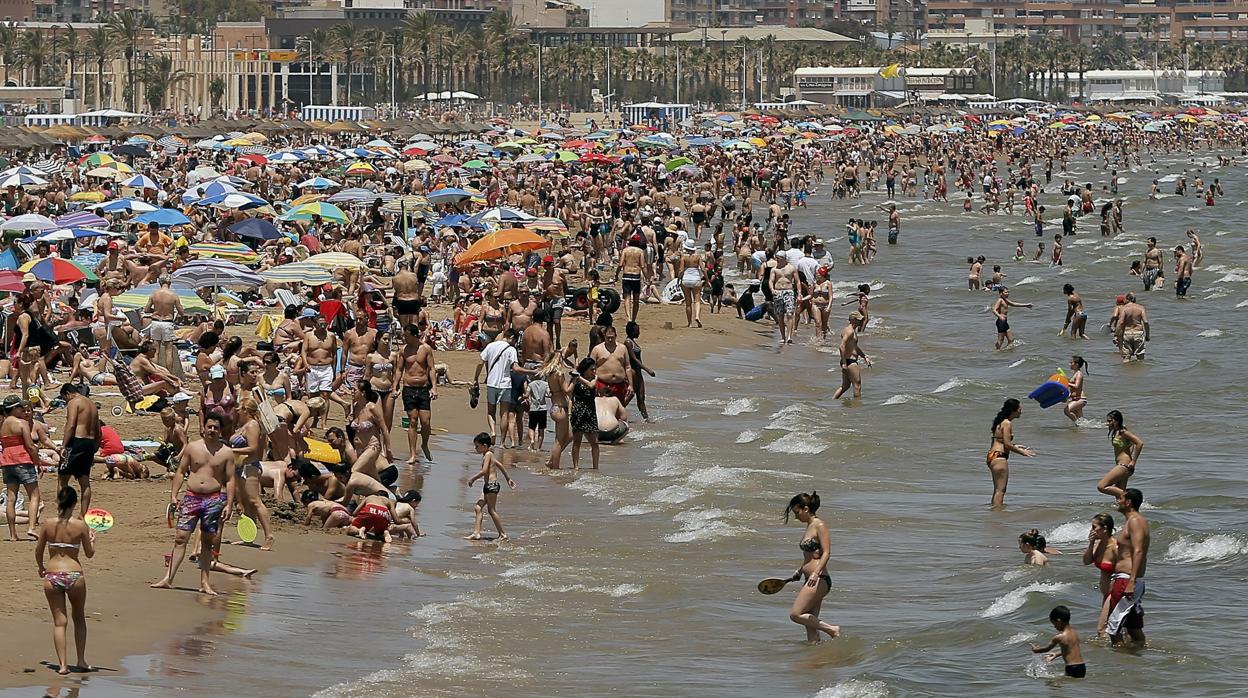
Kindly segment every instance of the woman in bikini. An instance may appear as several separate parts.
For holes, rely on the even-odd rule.
[[[105,370],[107,366],[106,361],[102,356],[95,359],[90,358],[88,349],[84,346],[79,346],[74,354],[71,372],[67,382],[72,383],[76,380],[86,382],[93,386],[109,386],[117,384],[115,375],[111,372]]]
[[[264,390],[269,391],[284,390],[283,394],[287,395],[291,393],[290,377],[287,371],[282,367],[280,358],[276,352],[266,352],[262,358],[262,372],[260,378],[260,384]]]
[[[1115,464],[1098,483],[1097,488],[1099,492],[1112,496],[1116,499],[1120,497],[1127,486],[1130,477],[1135,474],[1136,465],[1143,446],[1143,440],[1125,428],[1123,414],[1117,410],[1111,410],[1106,417],[1108,436],[1114,451]]]
[[[827,339],[829,327],[830,312],[834,293],[833,285],[829,277],[829,267],[819,267],[816,272],[816,282],[811,289],[809,299],[815,312],[817,336],[821,339]]]
[[[1110,514],[1100,513],[1092,518],[1087,547],[1083,554],[1083,564],[1096,566],[1100,572],[1099,589],[1103,598],[1102,608],[1096,625],[1098,634],[1103,633],[1110,607],[1107,602],[1111,589],[1111,585],[1117,559],[1117,541],[1113,534],[1114,530],[1114,520]]]
[[[547,468],[559,469],[561,465],[561,456],[572,440],[570,420],[570,381],[562,352],[552,351],[547,356],[542,364],[537,370],[537,375],[541,376],[549,383],[551,404],[548,415],[555,425],[555,438]]]
[[[53,619],[53,640],[58,659],[58,675],[68,675],[66,630],[68,625],[67,604],[72,608],[75,646],[77,657],[76,669],[80,672],[95,671],[85,658],[87,631],[85,606],[87,586],[78,557],[80,549],[89,558],[94,557],[94,532],[80,519],[73,516],[78,500],[77,491],[67,485],[58,492],[58,516],[44,522],[39,530],[35,552],[39,575],[43,581],[43,587]]]
[[[246,514],[258,522],[265,540],[260,550],[271,550],[274,541],[270,513],[261,496],[261,475],[263,468],[260,462],[268,449],[267,436],[261,427],[257,402],[250,396],[245,396],[239,403],[239,415],[243,423],[230,439],[229,444],[235,455],[235,475],[241,486],[237,486],[237,496]]]
[[[352,464],[352,470],[379,479],[379,459],[384,459],[388,464],[393,458],[388,430],[379,427],[384,424],[384,411],[380,402],[380,397],[369,382],[361,381],[357,386],[352,407],[352,417],[348,427],[357,456]]]
[[[676,276],[680,278],[687,319],[687,327],[691,327],[695,324],[701,329],[700,313],[702,300],[702,290],[704,278],[703,267],[704,262],[701,254],[697,253],[697,246],[692,240],[686,239],[683,245],[683,253],[680,257],[679,266]]]
[[[1087,363],[1080,355],[1071,356],[1070,367],[1073,373],[1069,381],[1069,396],[1063,410],[1064,414],[1074,422],[1083,417],[1083,410],[1087,403],[1085,391],[1085,378],[1084,369],[1088,367]]]
[[[649,417],[645,402],[645,386],[644,375],[649,374],[652,378],[657,374],[642,361],[642,349],[638,341],[640,333],[640,327],[635,321],[629,321],[626,325],[626,338],[623,343],[629,352],[630,361],[633,371],[633,380],[632,385],[637,407],[644,420],[649,421]]]
[[[803,555],[803,563],[787,581],[805,579],[805,583],[800,587],[789,613],[790,620],[805,627],[808,642],[815,643],[819,641],[819,631],[826,632],[832,639],[840,636],[840,628],[819,620],[822,601],[830,591],[830,577],[827,572],[830,553],[830,535],[826,523],[816,515],[821,501],[816,491],[801,493],[792,497],[784,513],[785,524],[793,517],[803,524],[805,529],[799,547]]]
[[[396,364],[396,352],[392,350],[390,342],[390,330],[377,332],[373,346],[366,360],[364,382],[368,383],[379,398],[383,415],[383,422],[387,433],[393,426],[393,418],[395,402],[394,385],[394,371]]]
[[[504,310],[500,305],[494,291],[490,290],[485,292],[485,302],[481,307],[481,345],[485,346],[494,341],[501,332],[504,325]]]
[[[497,498],[502,486],[495,474],[495,469],[500,473],[511,489],[516,489],[516,483],[510,477],[500,461],[492,453],[493,439],[487,432],[480,432],[473,440],[475,452],[482,457],[481,470],[466,482],[470,488],[478,479],[482,480],[482,495],[474,507],[474,531],[465,539],[472,540],[480,540],[483,515],[488,513],[496,528],[499,542],[509,540],[503,528],[502,522],[497,510]]]
[[[1008,460],[1011,452],[1030,457],[1035,456],[1035,451],[1014,442],[1012,422],[1021,415],[1021,406],[1019,400],[1011,398],[1005,400],[1002,407],[993,420],[991,429],[992,440],[986,459],[993,481],[993,492],[991,504],[994,509],[1002,508],[1008,483]]]
[[[200,414],[202,431],[205,417],[210,410],[219,412],[225,417],[223,431],[232,432],[235,424],[237,407],[237,398],[234,386],[226,380],[226,371],[223,365],[217,364],[208,369],[206,373],[208,379],[207,384],[201,398],[201,407]]]

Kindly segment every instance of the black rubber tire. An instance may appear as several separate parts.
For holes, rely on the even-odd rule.
[[[577,288],[570,291],[568,295],[568,301],[567,306],[570,310],[579,311],[583,311],[588,310],[590,302],[589,299],[589,288]]]
[[[602,312],[609,313],[614,313],[619,310],[621,303],[621,299],[620,295],[615,289],[609,288],[599,288],[598,304],[599,308]]]

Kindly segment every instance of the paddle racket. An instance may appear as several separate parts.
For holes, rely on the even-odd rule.
[[[793,581],[792,579],[768,578],[759,582],[757,586],[759,592],[763,594],[770,595],[775,594],[782,590],[788,582]]]
[[[256,523],[252,519],[245,515],[241,515],[236,526],[238,537],[245,543],[250,543],[254,542],[257,536],[257,528]]]
[[[94,508],[87,511],[84,517],[84,520],[88,527],[97,532],[105,532],[113,527],[114,521],[113,515],[104,509]]]

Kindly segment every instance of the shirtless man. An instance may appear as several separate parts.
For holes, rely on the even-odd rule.
[[[521,285],[517,290],[516,300],[511,300],[507,307],[506,325],[513,328],[518,332],[525,332],[533,321],[533,317],[539,305],[533,297],[526,285]]]
[[[345,420],[350,420],[350,404],[333,393],[334,377],[334,362],[338,347],[338,337],[327,331],[327,320],[323,314],[318,314],[314,319],[314,329],[305,333],[300,358],[306,374],[305,389],[309,397],[318,397],[332,401],[343,407]]]
[[[519,286],[519,281],[511,269],[511,265],[507,262],[503,262],[500,268],[496,293],[502,305],[507,306],[516,298]],[[516,331],[520,331],[519,327]]]
[[[629,432],[628,416],[623,404],[614,396],[600,396],[595,398],[595,407],[599,430],[598,435],[599,443],[615,444],[620,442]]]
[[[1150,533],[1148,523],[1138,510],[1143,501],[1142,491],[1134,488],[1127,488],[1118,496],[1117,509],[1126,517],[1125,522],[1117,535],[1117,556],[1120,561],[1129,561],[1129,572],[1116,572],[1113,576],[1109,599],[1112,603],[1105,630],[1114,645],[1123,644],[1123,629],[1133,642],[1143,644],[1146,640],[1144,632],[1144,615],[1141,600],[1145,592],[1145,578],[1150,541]]]
[[[66,401],[66,422],[61,450],[63,455],[58,471],[58,490],[68,485],[71,477],[77,479],[81,492],[80,499],[82,516],[90,509],[91,497],[90,471],[100,442],[101,434],[98,410],[93,401],[89,399],[72,384],[66,383],[60,389],[60,397]]]
[[[639,236],[633,236],[620,254],[617,270],[617,278],[621,279],[621,292],[623,302],[628,306],[629,321],[636,321],[638,314],[643,285],[648,286],[651,282],[650,267],[647,263],[643,244]]]
[[[1175,285],[1176,297],[1186,297],[1187,293],[1192,281],[1193,263],[1192,257],[1186,253],[1183,246],[1179,245],[1175,249],[1176,280]]]
[[[274,404],[274,410],[279,422],[278,428],[269,435],[270,456],[272,460],[284,460],[288,462],[306,452],[306,444],[304,440],[309,430],[311,411],[302,401],[289,398],[286,385],[268,385],[265,389],[267,396]]]
[[[868,368],[873,364],[862,350],[858,342],[858,333],[865,324],[864,317],[859,311],[853,311],[849,316],[849,321],[846,327],[841,330],[839,341],[840,366],[842,375],[842,383],[831,399],[839,399],[852,385],[854,398],[861,398],[861,369],[857,364],[860,357]]]
[[[344,365],[334,384],[335,391],[341,390],[345,386],[347,393],[354,392],[359,382],[363,377],[368,356],[371,351],[377,336],[377,330],[368,326],[368,317],[363,313],[359,313],[356,318],[355,325],[343,334],[343,357]]]
[[[94,321],[92,327],[93,331],[99,342],[102,353],[108,355],[114,343],[114,334],[120,327],[124,319],[124,315],[114,309],[113,300],[115,295],[120,295],[124,287],[124,282],[114,278],[110,278],[102,282],[100,294],[96,297]]]
[[[417,437],[419,427],[420,451],[429,462],[433,461],[429,445],[431,430],[431,413],[432,401],[437,398],[434,350],[420,338],[420,330],[416,324],[410,323],[404,326],[404,342],[394,376],[395,384],[392,390],[398,390],[401,380],[403,408],[409,419],[408,438],[410,456],[406,461],[409,466],[418,462]]]
[[[1143,306],[1136,302],[1136,296],[1132,291],[1125,295],[1126,303],[1119,308],[1116,329],[1116,339],[1124,363],[1135,360],[1142,359],[1146,348],[1146,343],[1151,340],[1151,332],[1146,310]]]
[[[400,263],[397,272],[391,281],[392,291],[392,306],[399,322],[404,325],[416,322],[416,317],[424,306],[418,289],[420,285],[414,269],[417,260],[414,254],[407,264]]]
[[[273,350],[280,355],[289,355],[300,351],[305,333],[299,322],[300,314],[300,308],[294,304],[285,308],[282,321],[276,329],[272,338]]]
[[[157,344],[155,359],[157,363],[173,375],[180,378],[184,375],[181,363],[174,343],[177,338],[175,332],[175,320],[185,312],[179,297],[171,288],[172,279],[167,273],[159,278],[159,288],[152,293],[144,309],[144,314],[150,316],[149,339]]]
[[[797,324],[796,301],[797,293],[801,278],[795,265],[790,265],[786,254],[777,253],[774,258],[774,266],[765,278],[772,299],[772,309],[779,328],[781,344],[792,343]]]
[[[1081,297],[1075,290],[1073,284],[1065,284],[1063,290],[1067,298],[1068,306],[1066,317],[1058,336],[1063,336],[1067,328],[1070,327],[1072,339],[1076,338],[1087,339],[1086,330],[1087,314],[1083,307]]]
[[[346,530],[347,534],[363,539],[370,537],[383,540],[388,543],[392,540],[389,528],[396,520],[394,501],[387,496],[387,491],[383,490],[370,494],[363,498]]]
[[[1032,308],[1033,304],[1020,304],[1009,300],[1009,288],[1002,287],[999,292],[999,297],[992,307],[992,312],[995,317],[997,336],[995,347],[998,350],[1012,346],[1013,342],[1013,335],[1008,320],[1008,312],[1010,307],[1017,307]]]
[[[177,572],[184,558],[186,545],[197,523],[201,532],[201,544],[198,560],[200,568],[200,593],[216,595],[209,582],[215,546],[220,534],[221,522],[229,520],[235,496],[234,453],[222,440],[223,416],[212,411],[204,416],[202,438],[189,444],[183,450],[173,480],[170,499],[170,513],[176,506],[177,520],[175,537],[168,573],[151,587],[171,589]],[[178,494],[185,481],[188,492],[179,501]]]
[[[1147,239],[1147,248],[1144,259],[1144,272],[1142,278],[1145,291],[1155,288],[1161,289],[1164,285],[1164,278],[1163,259],[1161,251],[1156,247],[1157,241],[1154,236]]]
[[[562,348],[561,339],[561,321],[564,308],[567,289],[567,283],[565,271],[555,265],[553,257],[549,256],[543,257],[543,267],[542,286],[545,292],[544,302],[547,312],[547,330],[554,339],[556,348]]]
[[[182,380],[154,360],[157,355],[156,343],[152,340],[145,340],[140,346],[139,354],[131,361],[130,368],[143,385],[143,395],[161,394],[170,395],[182,389]]]
[[[598,397],[615,396],[625,407],[632,398],[633,370],[628,348],[616,342],[617,332],[613,326],[608,326],[603,329],[603,341],[592,349],[589,356],[595,360],[596,376],[596,393]]]

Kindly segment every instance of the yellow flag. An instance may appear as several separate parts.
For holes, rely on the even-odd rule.
[[[887,79],[890,78],[895,78],[899,76],[900,70],[900,63],[896,63],[882,68],[879,72],[879,76]]]

